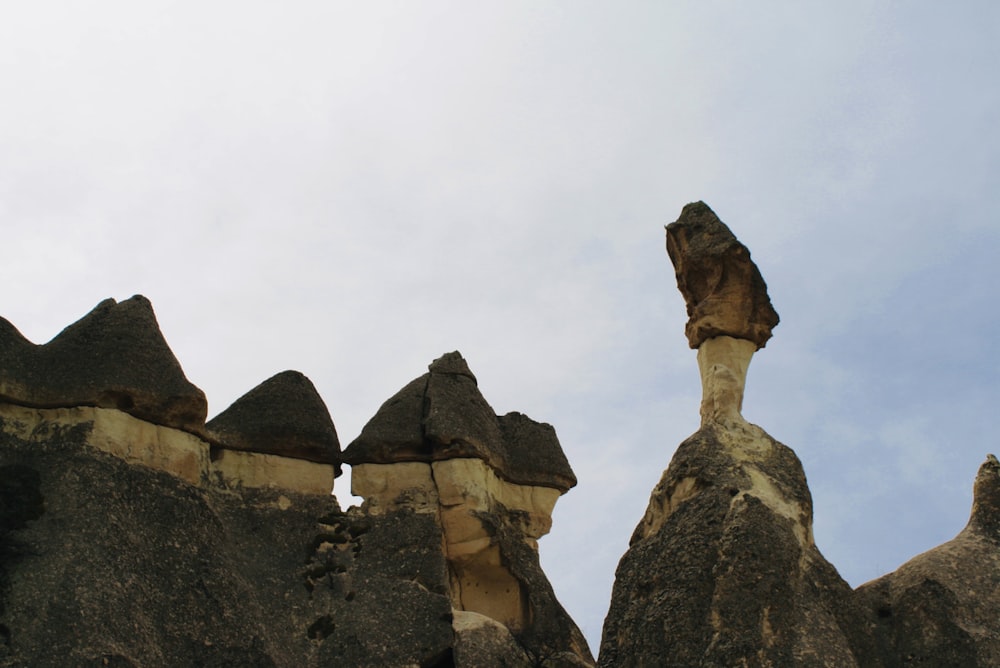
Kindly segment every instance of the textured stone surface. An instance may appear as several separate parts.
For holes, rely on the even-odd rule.
[[[741,412],[747,372],[752,357],[756,348],[754,342],[727,336],[720,336],[705,340],[698,349],[697,357],[702,384],[703,396],[700,411],[703,426],[710,423],[737,424],[744,422]]]
[[[86,406],[70,408],[40,409],[0,403],[0,416],[3,420],[2,430],[24,440],[44,440],[63,431],[79,428],[85,433],[84,444],[119,458],[126,462],[168,473],[194,485],[203,484],[210,470],[209,444],[196,436],[181,430],[154,424],[117,410]]]
[[[52,422],[24,436],[6,415],[0,421],[0,666],[275,666],[279,667],[449,665],[454,641],[447,569],[440,530],[432,517],[397,511],[375,519],[354,511],[342,513],[331,495],[301,495],[285,490],[250,489],[226,490],[192,485],[175,476],[96,451],[88,442],[93,424]]]
[[[681,444],[650,499],[649,506],[617,570],[611,605],[604,627],[599,666],[670,666],[723,665],[828,666],[877,665],[861,660],[872,655],[870,639],[865,635],[860,608],[853,599],[851,590],[816,548],[812,535],[812,503],[800,462],[792,451],[751,424],[739,429],[715,424],[701,429]]]
[[[371,463],[384,464],[409,461],[431,461],[467,457],[479,458],[490,464],[499,476],[517,484],[550,486],[565,492],[577,482],[551,425],[536,422],[517,412],[498,417],[479,391],[476,380],[459,352],[443,355],[429,366],[429,372],[409,383],[385,403],[343,453],[343,461],[352,465]]]
[[[882,660],[886,666],[920,665],[949,666],[1000,666],[1000,462],[991,454],[980,468],[975,482],[973,507],[969,523],[954,539],[913,558],[892,573],[859,587],[858,594],[868,610]]]
[[[336,472],[334,465],[314,462],[306,460],[254,452],[216,448],[212,453],[210,471],[217,476],[216,482],[227,488],[266,488],[292,491],[304,494],[328,495],[333,491]]]
[[[705,340],[721,335],[753,341],[758,349],[764,347],[779,319],[769,300],[766,285],[747,249],[704,202],[685,205],[678,220],[666,226],[667,251],[674,266],[678,287],[685,300],[689,318],[685,331],[691,348],[698,348]]]
[[[450,353],[430,364],[429,373],[412,382],[384,404],[355,441],[344,451],[344,460],[352,465],[352,492],[364,498],[363,512],[375,517],[405,511],[434,520],[442,531],[442,551],[448,563],[450,601],[455,610],[477,613],[503,625],[531,660],[551,666],[593,666],[593,658],[582,634],[558,602],[539,564],[537,539],[549,531],[554,503],[575,481],[551,427],[533,421],[517,412],[498,417],[480,393],[475,378],[459,353]],[[492,661],[480,665],[501,665]]]
[[[352,467],[352,492],[365,498],[363,513],[376,518],[403,512],[431,519],[441,529],[440,546],[448,565],[449,579],[448,594],[454,609],[481,614],[504,626],[529,657],[549,657],[549,666],[592,666],[594,661],[584,638],[558,601],[538,562],[537,539],[551,527],[551,512],[561,492],[551,487],[519,485],[499,478],[491,467],[478,458],[459,458],[432,462],[401,462],[393,464],[363,464]],[[493,661],[478,665],[503,665]]]
[[[312,383],[305,375],[296,371],[284,371],[268,379],[239,398],[228,408],[206,424],[208,438],[226,447],[324,463],[335,464],[340,475],[340,446],[335,427],[325,404]]]
[[[456,668],[477,668],[488,666],[511,668],[532,668],[537,665],[512,636],[506,626],[486,616],[473,612],[455,610],[454,615],[453,626],[455,633],[454,659]]]
[[[111,299],[104,300],[85,316],[44,345],[36,345],[27,340],[7,321],[0,317],[0,400],[41,408],[87,406],[116,408],[153,423],[199,433],[204,429],[207,405],[204,394],[187,380],[179,364],[163,338],[149,301],[140,295],[119,303]]]
[[[617,570],[610,609],[604,625],[599,666],[874,666],[874,645],[855,594],[816,548],[812,530],[812,501],[802,466],[793,451],[741,417],[746,370],[755,351],[766,343],[779,319],[769,303],[764,282],[745,248],[703,202],[686,205],[679,220],[667,227],[667,246],[690,317],[686,330],[690,346],[697,349],[703,392],[700,430],[680,444],[652,496]]]

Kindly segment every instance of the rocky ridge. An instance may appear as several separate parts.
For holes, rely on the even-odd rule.
[[[494,415],[461,354],[451,353],[434,362],[425,381],[429,414],[417,413],[415,425],[380,412],[344,454],[328,410],[310,380],[297,371],[281,372],[258,385],[206,424],[204,394],[188,382],[159,331],[150,303],[139,295],[120,304],[107,300],[44,346],[31,344],[5,319],[0,326],[0,665],[229,666],[585,666],[594,664],[585,640],[558,602],[538,563],[537,539],[549,531],[554,502],[576,482],[552,428],[517,413]],[[363,507],[342,511],[331,493],[343,460],[355,462],[354,484],[368,499]],[[419,434],[416,457],[391,436],[395,428]]]
[[[578,483],[552,427],[516,412],[498,416],[480,392],[477,379],[459,352],[446,353],[387,401],[343,452],[329,410],[308,378],[295,370],[273,375],[207,423],[205,395],[188,381],[161,334],[149,301],[138,295],[120,303],[108,299],[45,345],[34,345],[0,317],[0,666],[593,666],[594,660],[578,628],[559,604],[538,562],[538,539],[550,530],[555,502]],[[892,573],[852,590],[819,551],[812,536],[812,502],[802,465],[793,451],[741,416],[745,379],[753,354],[766,344],[779,320],[751,254],[706,204],[690,203],[666,230],[667,248],[688,313],[685,335],[697,355],[702,386],[701,427],[675,450],[619,565],[598,659],[600,666],[812,666],[999,665],[1000,646],[1000,463],[990,454],[978,472],[970,522],[954,539],[909,561]],[[330,493],[343,463],[352,466],[352,488],[365,502],[344,512]]]

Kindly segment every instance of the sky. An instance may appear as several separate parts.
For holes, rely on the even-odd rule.
[[[597,650],[618,560],[676,446],[698,428],[699,376],[683,332],[686,314],[664,246],[664,229],[690,201],[706,201],[752,252],[782,321],[750,366],[743,414],[799,454],[812,489],[817,546],[854,587],[955,536],[967,521],[976,469],[997,444],[1000,211],[1000,5],[993,2],[573,2],[57,1],[0,5],[0,313],[33,342],[45,343],[104,299],[144,294],[152,301],[162,332],[192,382],[207,392],[210,418],[267,377],[288,368],[305,372],[325,400],[346,447],[383,402],[445,352],[461,350],[496,412],[519,411],[554,425],[580,483],[557,504],[552,533],[540,541],[541,562],[562,602]],[[347,473],[334,488],[342,506],[352,504]]]

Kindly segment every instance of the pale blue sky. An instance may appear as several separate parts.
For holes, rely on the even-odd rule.
[[[966,522],[975,470],[996,444],[999,231],[1000,7],[991,2],[938,3],[465,2],[95,2],[7,3],[0,11],[0,212],[6,239],[0,249],[0,312],[34,341],[43,343],[106,297],[148,296],[188,377],[207,392],[212,416],[274,372],[293,367],[307,374],[321,391],[346,445],[383,401],[445,351],[462,350],[497,412],[518,410],[555,426],[581,482],[558,505],[552,534],[541,541],[542,561],[562,601],[596,648],[616,564],[675,445],[697,428],[698,374],[683,334],[684,308],[663,246],[663,229],[688,201],[705,199],[752,251],[783,321],[751,366],[744,414],[800,454],[814,494],[817,545],[854,586],[953,536]]]

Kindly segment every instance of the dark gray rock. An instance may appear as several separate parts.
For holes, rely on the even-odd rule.
[[[721,666],[726,665],[825,666],[878,665],[862,660],[873,654],[853,592],[812,543],[812,502],[799,460],[791,450],[760,431],[740,446],[715,426],[707,426],[682,442],[652,495],[648,509],[618,567],[610,609],[605,623],[599,660],[600,666]]]
[[[317,665],[371,667],[449,665],[454,641],[451,604],[448,594],[448,569],[441,547],[441,531],[432,515],[401,511],[378,517],[368,517],[354,510],[347,513],[332,513],[324,517],[306,571],[307,585],[322,614],[310,626],[310,636],[317,645]]]
[[[500,550],[501,560],[526,596],[528,625],[514,635],[535,664],[552,668],[582,668],[594,665],[594,660],[586,640],[572,619],[558,601],[550,583],[541,567],[537,550],[526,542],[516,514],[497,503],[491,512],[479,515]]]
[[[893,572],[858,588],[857,593],[868,612],[882,660],[886,666],[920,665],[947,666],[1000,666],[1000,463],[990,454],[979,470],[975,483],[973,507],[969,523],[954,539],[913,558]]]
[[[266,380],[235,401],[231,406],[207,423],[206,428],[209,439],[228,448],[285,456],[336,465],[336,473],[340,474],[340,445],[334,424],[327,408],[312,382],[299,371],[284,371]]]
[[[204,429],[207,405],[203,392],[188,381],[161,333],[151,305],[147,299],[138,295],[120,303],[110,299],[104,300],[85,316],[44,345],[36,345],[27,340],[7,321],[0,317],[0,400],[27,406],[48,408],[55,407],[94,406],[119,409],[149,422],[199,433]]]
[[[554,487],[564,492],[576,484],[576,479],[551,426],[533,421],[518,412],[498,418],[479,390],[476,379],[459,353],[454,351],[443,356],[429,365],[429,372],[411,382],[386,402],[365,426],[360,435],[343,451],[343,461],[352,465],[367,463],[384,464],[409,461],[436,461],[453,458],[472,457],[483,459],[504,479],[520,484]]]
[[[766,285],[748,250],[703,201],[685,205],[678,220],[666,226],[667,252],[674,266],[678,287],[684,297],[689,318],[685,330],[691,348],[698,348],[704,340],[722,335],[754,341],[758,349],[764,347],[779,319],[769,300]]]
[[[86,446],[89,424],[68,428],[52,423],[29,442],[10,435],[0,417],[0,666],[274,666],[278,667],[447,665],[454,644],[441,533],[433,517],[399,513],[377,518],[340,510],[333,496],[302,496],[288,491],[245,489],[238,492],[195,487],[165,473],[130,464]]]

